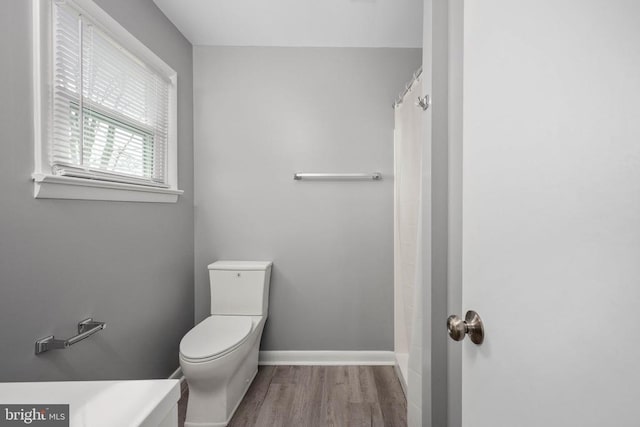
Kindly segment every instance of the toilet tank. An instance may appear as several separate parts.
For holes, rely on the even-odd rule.
[[[211,298],[211,315],[267,315],[268,310],[269,287],[272,262],[256,261],[216,261],[208,266],[209,271]]]

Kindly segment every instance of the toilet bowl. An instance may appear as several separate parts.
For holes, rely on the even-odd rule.
[[[212,315],[192,329],[182,340],[180,346],[180,363],[189,387],[189,399],[186,426],[226,426],[257,372],[259,344],[265,320],[263,316],[224,316]]]
[[[260,341],[267,315],[271,262],[219,261],[209,265],[211,293],[211,315],[198,324],[185,335],[180,344],[179,360],[184,375],[189,387],[189,395],[185,427],[201,427],[226,426],[236,410],[257,372]]]

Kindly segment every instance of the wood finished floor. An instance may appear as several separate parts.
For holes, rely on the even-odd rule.
[[[406,427],[406,400],[395,372],[393,366],[260,366],[256,377],[231,421],[228,427],[269,427],[273,426],[290,427],[350,427],[355,426]],[[189,390],[185,387],[179,405],[179,427],[184,425]]]

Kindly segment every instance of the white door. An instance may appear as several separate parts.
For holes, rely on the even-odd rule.
[[[486,338],[480,347],[465,339],[462,344],[462,425],[466,427],[606,427],[640,426],[640,159],[640,0],[468,0],[464,1],[462,258],[463,308],[477,311],[484,322]]]

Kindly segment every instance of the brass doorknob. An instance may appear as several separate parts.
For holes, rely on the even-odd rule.
[[[479,315],[475,311],[469,310],[465,316],[465,320],[460,319],[458,316],[454,315],[449,316],[447,320],[447,327],[449,335],[454,341],[462,341],[467,334],[472,342],[479,345],[484,341],[484,330],[482,321]]]

